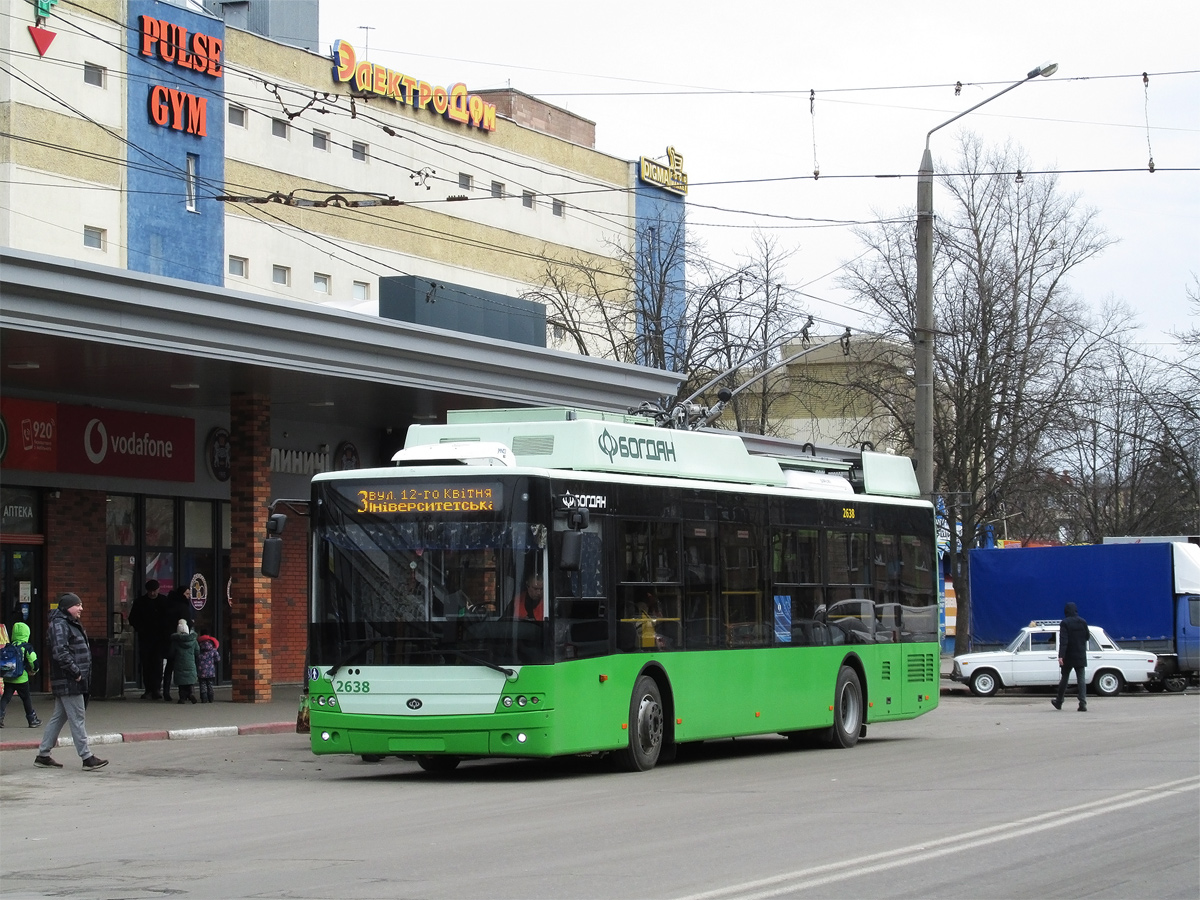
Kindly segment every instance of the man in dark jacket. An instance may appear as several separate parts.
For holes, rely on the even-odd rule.
[[[160,699],[162,694],[163,669],[166,647],[163,640],[165,612],[164,603],[159,594],[160,583],[152,579],[146,582],[144,593],[135,599],[130,609],[128,620],[137,635],[137,644],[144,691],[141,699]]]
[[[49,618],[49,634],[51,669],[51,686],[55,701],[54,710],[46,726],[35,761],[36,766],[46,768],[63,768],[50,755],[64,724],[69,724],[75,748],[82,761],[84,771],[95,771],[109,764],[91,753],[85,725],[85,696],[89,690],[91,670],[91,653],[86,634],[80,620],[82,613],[82,601],[75,593],[63,593],[58,600],[57,608]]]
[[[1071,672],[1074,671],[1077,681],[1078,703],[1078,711],[1087,711],[1085,671],[1087,660],[1086,652],[1090,634],[1087,622],[1077,614],[1077,605],[1069,601],[1065,606],[1063,619],[1060,625],[1058,648],[1058,660],[1061,670],[1061,675],[1057,695],[1052,703],[1056,709],[1061,709]]]

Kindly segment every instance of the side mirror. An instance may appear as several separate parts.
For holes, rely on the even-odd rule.
[[[561,532],[562,536],[559,559],[559,569],[565,571],[578,571],[581,563],[582,549],[582,532],[573,530]]]
[[[287,523],[287,515],[280,513],[269,515],[266,525],[267,536],[264,540],[261,567],[262,575],[269,578],[276,578],[280,574],[283,551],[283,542],[281,536]]]
[[[567,511],[567,531],[562,532],[562,538],[559,559],[559,569],[565,571],[578,571],[581,565],[582,549],[582,532],[588,528],[590,523],[590,513],[586,507],[580,506]]]

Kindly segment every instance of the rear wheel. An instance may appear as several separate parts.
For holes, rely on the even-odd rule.
[[[1166,692],[1176,693],[1184,691],[1187,685],[1187,679],[1183,676],[1168,676],[1163,682]]]
[[[638,678],[631,698],[629,716],[629,745],[617,754],[617,760],[622,769],[629,771],[647,771],[653,768],[658,761],[662,750],[664,727],[661,694],[654,679],[643,675]]]
[[[839,672],[834,701],[834,721],[831,738],[831,746],[850,749],[858,742],[863,724],[863,701],[860,680],[855,670],[848,666],[843,666]]]
[[[1119,672],[1111,670],[1104,670],[1097,675],[1094,681],[1094,686],[1097,693],[1102,696],[1116,696],[1120,691],[1123,684],[1123,679]]]
[[[454,771],[458,766],[461,760],[457,757],[451,756],[419,756],[416,761],[423,770],[431,773],[440,774],[448,773]]]
[[[980,697],[988,697],[994,695],[998,690],[1000,685],[998,679],[994,673],[988,670],[981,670],[974,673],[970,681],[970,688],[973,694]]]

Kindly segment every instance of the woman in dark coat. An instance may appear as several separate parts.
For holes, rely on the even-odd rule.
[[[190,630],[186,620],[179,619],[176,631],[171,637],[170,652],[174,667],[174,679],[179,692],[178,703],[184,703],[187,699],[193,704],[197,702],[194,689],[199,684],[198,671],[200,652],[196,634]]]

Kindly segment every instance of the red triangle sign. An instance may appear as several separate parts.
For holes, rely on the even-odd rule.
[[[28,26],[29,31],[38,50],[40,56],[44,56],[48,50],[51,43],[56,35],[56,33],[36,26]]]

